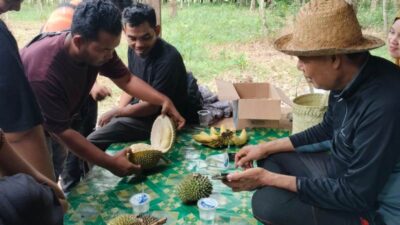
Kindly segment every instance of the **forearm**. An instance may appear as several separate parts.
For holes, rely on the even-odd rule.
[[[43,129],[41,125],[39,125],[29,130],[21,132],[7,133],[5,134],[6,138],[10,145],[19,156],[41,173],[50,179],[55,180],[53,167],[51,158],[45,141]]]
[[[287,190],[293,192],[297,192],[296,177],[292,176],[285,175],[274,173],[271,172],[269,177],[265,179],[264,184],[264,186],[270,186]]]
[[[160,105],[164,104],[165,101],[169,101],[169,99],[164,95],[157,91],[145,82],[135,76],[127,76],[129,77],[125,77],[113,80],[116,85],[117,85],[128,94],[133,97],[135,97],[142,100],[154,105]]]
[[[285,138],[278,139],[273,141],[260,144],[260,146],[264,154],[264,158],[272,154],[282,152],[290,152],[295,150],[289,138],[285,137]]]
[[[120,97],[118,107],[121,108],[122,108],[128,105],[132,99],[132,98],[133,97],[128,94],[124,92],[123,92],[121,96]]]
[[[7,175],[13,175],[19,173],[23,173],[31,175],[31,176],[36,178],[38,173],[31,165],[18,154],[14,151],[14,150],[6,140],[5,139],[0,150],[0,171]]]
[[[160,112],[161,108],[160,106],[153,105],[146,102],[141,102],[136,104],[130,105],[130,104],[124,107],[118,109],[117,116],[118,117],[144,117],[154,115]]]
[[[112,163],[112,157],[108,155],[94,145],[90,142],[84,137],[76,131],[71,129],[68,129],[56,135],[59,139],[61,139],[68,148],[79,157],[90,162],[105,168],[109,168]]]

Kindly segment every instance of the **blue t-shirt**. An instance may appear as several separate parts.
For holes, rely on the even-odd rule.
[[[18,49],[16,41],[8,29],[4,22],[0,19],[0,41],[1,45],[0,50],[0,128],[5,132],[15,132],[27,130],[42,123],[42,118],[40,110],[30,86],[25,75]]]

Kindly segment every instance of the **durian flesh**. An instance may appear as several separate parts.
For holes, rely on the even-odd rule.
[[[128,160],[135,164],[140,164],[142,169],[150,169],[156,166],[162,156],[162,154],[167,152],[171,149],[173,144],[175,140],[176,135],[175,126],[172,120],[167,116],[158,116],[154,122],[151,130],[150,139],[151,145],[146,144],[142,143],[134,144],[130,146],[130,150],[127,155]]]

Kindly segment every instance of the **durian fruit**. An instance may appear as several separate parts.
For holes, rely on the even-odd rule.
[[[182,202],[186,204],[195,202],[200,199],[211,195],[213,189],[211,181],[207,177],[197,173],[193,173],[195,174],[190,174],[183,178],[183,179],[177,188],[177,193]]]
[[[235,132],[225,128],[222,124],[219,132],[213,127],[210,128],[210,132],[209,134],[203,131],[202,131],[198,134],[196,134],[192,136],[195,141],[204,145],[214,148],[219,148],[227,146],[231,146],[235,145],[237,146],[241,146],[247,143],[248,139],[248,137],[245,129],[242,130],[240,135],[238,137]]]
[[[235,145],[237,146],[241,146],[247,143],[248,139],[247,133],[245,129],[243,129],[240,134],[239,136],[234,135],[234,137],[232,139]]]
[[[127,154],[128,160],[135,164],[140,164],[142,169],[150,169],[155,167],[163,156],[163,154],[169,151],[172,147],[174,143],[176,137],[176,133],[175,126],[172,120],[168,116],[164,115],[165,116],[158,116],[154,122],[152,128],[150,136],[150,145],[142,143],[134,144],[130,146],[130,150]]]
[[[140,144],[135,144],[130,146],[131,150],[127,155],[129,161],[135,164],[140,164],[142,169],[150,169],[155,167],[158,163],[163,154],[162,152],[157,150],[153,150],[153,148],[151,145],[139,143]]]
[[[120,215],[110,220],[107,224],[108,225],[141,225],[140,221],[137,220],[135,216],[128,214],[122,214],[124,215]]]
[[[146,214],[141,214],[137,216],[138,220],[140,220],[141,221],[143,225],[151,225],[156,223],[160,220],[159,219],[150,215]]]
[[[116,217],[109,221],[107,225],[160,225],[165,224],[167,220],[166,218],[160,219],[157,218],[147,214],[141,214],[137,216],[135,216],[128,214],[124,214]]]

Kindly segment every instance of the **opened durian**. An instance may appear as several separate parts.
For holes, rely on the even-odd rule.
[[[248,139],[247,133],[245,129],[242,130],[239,136],[237,136],[235,131],[230,131],[232,130],[226,129],[222,124],[219,132],[213,127],[210,128],[210,130],[209,134],[203,131],[199,133],[192,136],[195,141],[204,145],[214,148],[221,148],[227,146],[242,146],[247,143]]]
[[[205,176],[202,175],[197,173],[187,175],[181,182],[178,186],[177,191],[177,193],[182,202],[187,204],[188,203],[192,203],[202,198],[207,197],[211,195],[213,189],[211,181]]]
[[[164,115],[159,115],[156,119],[153,124],[151,131],[150,138],[150,145],[142,143],[134,144],[130,146],[130,150],[127,155],[128,160],[135,164],[140,164],[142,169],[150,169],[156,166],[163,154],[169,151],[172,147],[174,143],[176,136],[175,126],[172,120],[168,116]]]

